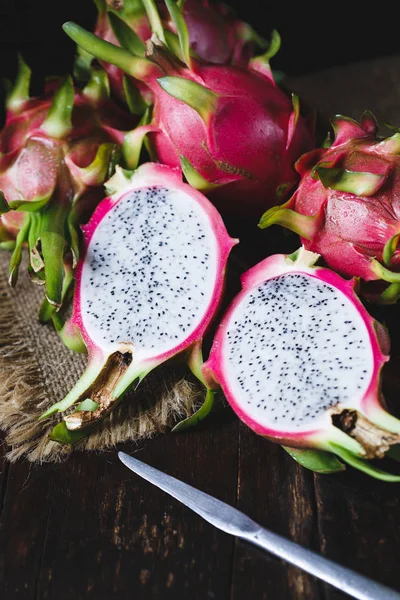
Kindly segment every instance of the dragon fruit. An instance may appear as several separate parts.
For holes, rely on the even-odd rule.
[[[209,386],[219,384],[231,406],[240,418],[257,433],[285,446],[320,450],[335,454],[349,464],[376,477],[390,481],[399,481],[400,477],[377,468],[369,459],[382,458],[391,446],[400,443],[400,421],[385,411],[381,404],[380,387],[381,369],[388,359],[389,341],[385,329],[371,318],[354,292],[355,281],[344,279],[329,269],[313,266],[319,256],[301,247],[294,255],[272,255],[242,275],[243,288],[231,305],[218,328],[208,361],[203,365],[203,373]]]
[[[223,64],[230,62],[243,66],[247,65],[253,53],[254,47],[266,48],[269,44],[247,24],[237,19],[231,10],[221,3],[213,4],[206,0],[186,0],[180,3],[180,9],[187,25],[190,47],[197,57],[210,63]],[[118,40],[113,30],[114,21],[114,14],[128,26],[130,30],[131,49],[138,55],[144,55],[145,49],[144,43],[149,40],[152,34],[150,22],[145,9],[146,0],[121,0],[116,1],[96,0],[98,15],[94,30],[95,34],[106,41],[119,45]],[[173,47],[179,46],[176,26],[162,2],[158,2],[158,7],[161,13],[164,34],[169,45]],[[109,75],[112,90],[120,99],[124,99],[126,93],[122,71],[110,63],[105,62],[101,63]]]
[[[147,45],[146,59],[134,56],[129,50],[111,45],[71,22],[64,25],[64,30],[83,49],[100,59],[115,64],[130,75],[147,84],[154,96],[154,107],[151,121],[143,122],[126,141],[124,148],[125,158],[130,168],[136,168],[144,139],[147,135],[152,157],[172,167],[180,167],[189,183],[206,194],[223,214],[252,216],[260,214],[260,209],[276,204],[298,180],[293,164],[300,154],[312,147],[312,138],[301,115],[297,98],[292,101],[275,84],[268,64],[258,59],[252,63],[253,69],[243,69],[229,65],[211,65],[196,60],[190,55],[187,28],[174,2],[165,0],[178,29],[182,55],[186,65],[179,61],[160,40],[163,35],[161,20],[152,24],[156,34]],[[122,29],[119,41],[125,41]]]
[[[86,220],[103,195],[102,184],[110,175],[110,168],[118,157],[124,134],[134,126],[136,120],[119,109],[108,97],[108,77],[102,69],[92,69],[92,76],[84,90],[74,89],[71,79],[49,80],[42,98],[29,98],[31,72],[21,59],[19,75],[6,100],[6,123],[0,135],[0,241],[3,247],[14,249],[10,264],[9,280],[12,286],[16,284],[24,242],[29,246],[29,271],[35,280],[46,285],[46,299],[54,306],[60,306],[65,273],[64,262],[72,252],[72,263],[76,262],[79,252],[78,224]]]
[[[338,116],[332,122],[335,133],[335,139],[330,147],[317,149],[301,157],[296,166],[301,178],[298,188],[286,204],[270,209],[261,218],[260,227],[265,228],[273,224],[280,224],[298,233],[305,247],[322,255],[328,265],[345,276],[362,278],[366,282],[377,280],[389,283],[377,300],[387,303],[395,302],[400,294],[400,252],[398,248],[400,207],[399,199],[400,179],[400,132],[386,139],[378,139],[376,134],[377,124],[371,113],[364,113],[360,124],[351,119]]]
[[[225,268],[230,249],[237,241],[230,238],[219,214],[209,201],[199,192],[182,182],[179,172],[163,165],[145,163],[131,175],[119,168],[107,184],[107,189],[111,195],[99,204],[88,224],[83,227],[85,250],[76,270],[76,284],[72,318],[60,328],[60,335],[71,349],[88,351],[88,367],[71,392],[46,412],[44,418],[56,412],[70,411],[53,431],[53,440],[72,441],[83,435],[92,424],[105,415],[132,384],[138,384],[151,370],[177,354],[183,354],[193,372],[201,381],[201,343],[205,331],[215,313],[222,293]],[[203,418],[211,407],[213,394],[210,390],[203,407],[183,424],[188,425]]]

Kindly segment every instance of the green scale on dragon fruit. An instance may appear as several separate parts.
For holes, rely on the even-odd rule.
[[[166,0],[166,5],[177,28],[180,46],[180,57],[176,56],[168,43],[156,6],[152,0],[145,0],[154,35],[146,46],[145,56],[137,56],[126,34],[126,28],[114,14],[114,30],[123,48],[102,40],[73,23],[65,23],[64,30],[81,48],[100,59],[112,63],[150,88],[154,101],[153,110],[145,113],[141,126],[137,128],[125,139],[124,150],[125,159],[130,169],[137,166],[143,144],[146,140],[152,158],[170,166],[180,168],[191,185],[207,195],[224,216],[241,215],[251,217],[260,215],[264,209],[281,201],[298,180],[293,164],[302,153],[313,147],[312,137],[300,112],[298,98],[291,99],[275,85],[268,61],[279,45],[277,37],[273,38],[270,48],[263,57],[252,58],[247,69],[231,65],[215,65],[193,58],[190,52],[188,31],[183,17],[173,0]]]
[[[29,98],[31,71],[20,58],[20,69],[14,86],[10,85],[6,101],[6,123],[0,134],[0,246],[13,251],[9,271],[9,283],[16,285],[24,244],[29,248],[29,273],[34,281],[45,286],[46,299],[41,316],[45,320],[52,308],[58,308],[72,279],[72,269],[79,258],[79,224],[87,221],[94,208],[104,195],[102,185],[110,176],[114,163],[118,160],[125,133],[134,127],[135,119],[118,108],[109,98],[109,87],[107,75],[101,68],[92,68],[90,80],[84,89],[74,88],[71,78],[47,80],[43,97]]]
[[[330,147],[316,149],[300,158],[296,166],[302,180],[291,199],[284,205],[272,208],[263,215],[260,222],[261,229],[274,224],[279,224],[299,234],[305,247],[320,254],[331,268],[348,277],[360,277],[363,281],[362,292],[371,300],[388,304],[396,302],[400,294],[400,253],[398,247],[400,232],[400,132],[384,139],[378,137],[376,120],[371,113],[366,112],[359,123],[349,118],[338,116],[331,120],[336,137]]]
[[[210,63],[217,64],[230,63],[245,67],[254,53],[254,48],[266,49],[269,43],[261,37],[246,23],[237,19],[231,8],[221,3],[212,3],[207,0],[182,0],[178,4],[187,25],[190,49],[193,55]],[[146,42],[151,38],[152,31],[143,0],[125,0],[115,5],[104,0],[95,0],[98,14],[94,29],[95,35],[115,45],[120,45],[118,37],[121,33],[121,23],[116,22],[115,15],[125,24],[125,42],[130,39],[130,48],[135,54],[144,55]],[[126,100],[127,87],[132,89],[124,78],[123,73],[119,68],[103,60],[102,65],[109,77],[112,91],[120,100]],[[160,12],[165,37],[169,44],[180,56],[180,49],[176,26],[162,2],[157,2],[157,7]],[[85,70],[87,63],[92,59],[83,52],[78,56],[77,67]],[[146,93],[143,85],[135,79],[135,85],[139,87],[146,98]],[[140,112],[144,104],[135,102],[136,111]]]
[[[85,251],[78,264],[72,317],[67,323],[55,322],[61,336],[70,349],[88,352],[88,366],[81,378],[67,396],[48,410],[43,418],[58,412],[63,413],[63,421],[54,428],[52,439],[69,444],[87,435],[92,426],[115,406],[127,389],[138,384],[155,367],[179,354],[188,364],[193,373],[202,381],[202,339],[218,307],[222,293],[227,259],[231,248],[237,241],[229,237],[219,213],[201,193],[182,181],[179,171],[163,165],[146,163],[132,173],[123,171],[119,166],[106,186],[110,196],[99,204],[88,224],[83,227]],[[182,429],[203,419],[212,407],[214,393],[209,389],[203,406],[178,427]]]
[[[208,361],[203,366],[204,377],[210,387],[220,385],[232,408],[243,421],[258,434],[285,446],[290,454],[303,465],[325,473],[340,470],[340,460],[335,464],[333,454],[346,463],[379,479],[400,482],[400,476],[380,468],[373,459],[382,459],[390,449],[400,443],[400,421],[383,409],[380,387],[381,370],[388,358],[389,342],[386,330],[369,315],[354,291],[355,280],[345,280],[329,269],[314,266],[319,256],[302,248],[293,255],[272,255],[242,275],[242,290],[233,302],[219,325]]]

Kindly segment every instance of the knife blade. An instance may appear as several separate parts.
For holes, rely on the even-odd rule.
[[[170,495],[198,514],[211,524],[223,531],[254,544],[326,582],[357,599],[363,600],[400,600],[400,594],[394,590],[385,586],[336,563],[302,546],[264,528],[242,512],[218,499],[148,465],[120,451],[118,456],[122,463],[132,471]]]

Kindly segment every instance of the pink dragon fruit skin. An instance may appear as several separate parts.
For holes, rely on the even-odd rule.
[[[186,0],[183,4],[182,13],[187,26],[190,46],[198,58],[206,62],[216,64],[233,64],[244,67],[248,65],[256,47],[263,49],[268,48],[268,42],[260,36],[246,23],[238,19],[231,8],[221,3],[214,3],[207,0]],[[159,2],[158,6],[167,29],[177,34],[177,28],[165,9],[163,2]]]
[[[153,121],[156,130],[147,134],[156,155],[161,162],[177,167],[182,161],[182,156],[209,185],[208,195],[223,214],[256,216],[262,206],[270,206],[277,203],[277,189],[287,183],[291,188],[297,180],[293,165],[297,157],[312,145],[311,138],[300,116],[294,132],[290,130],[290,122],[294,113],[291,101],[278,89],[260,75],[223,66],[219,67],[199,65],[195,76],[191,71],[181,72],[179,76],[205,86],[215,97],[215,106],[210,111],[207,122],[188,105],[166,92],[160,92],[155,86],[153,90],[155,98]],[[162,84],[165,90],[173,92],[172,88],[176,81],[165,78]],[[186,171],[189,180],[191,171]],[[207,191],[207,183],[203,189]]]
[[[272,255],[242,275],[242,290],[230,305],[217,330],[208,361],[203,366],[204,377],[210,387],[221,387],[229,403],[240,419],[258,434],[290,448],[309,448],[332,452],[350,464],[376,477],[390,481],[399,481],[400,477],[390,475],[368,463],[368,459],[382,457],[389,448],[400,441],[400,422],[384,410],[380,390],[381,369],[388,360],[389,340],[385,329],[369,315],[355,293],[355,280],[345,280],[329,269],[313,266],[319,255],[301,248],[295,255]],[[280,384],[287,392],[278,393]],[[310,310],[309,301],[315,303]]]
[[[312,137],[299,111],[298,101],[295,97],[293,102],[275,85],[269,67],[257,72],[228,65],[209,65],[193,59],[186,53],[186,68],[176,61],[163,45],[152,43],[148,45],[147,58],[137,58],[124,49],[109,46],[73,23],[66,23],[64,29],[82,48],[101,59],[107,59],[148,85],[154,96],[153,120],[136,129],[124,147],[125,160],[131,168],[135,168],[144,136],[148,136],[153,158],[173,167],[180,165],[188,182],[208,195],[224,215],[257,215],[265,208],[276,204],[282,191],[291,189],[299,178],[292,165],[299,156],[312,147]],[[183,49],[185,36],[180,32]]]
[[[188,27],[190,46],[199,58],[211,63],[222,64],[233,62],[242,66],[247,65],[252,53],[252,47],[256,44],[262,48],[266,47],[267,43],[251,29],[249,25],[236,19],[230,10],[222,4],[213,4],[205,0],[187,0],[183,3],[182,12]],[[114,13],[127,24],[143,43],[148,41],[152,34],[151,28],[144,5],[141,0],[127,0],[115,3],[102,0],[96,0],[98,15],[94,30],[95,35],[111,43],[119,45],[108,17],[110,13]],[[123,73],[120,69],[103,60],[103,65],[109,76],[112,90],[120,99],[124,99]],[[177,33],[176,26],[166,10],[163,2],[158,2],[158,8],[161,13],[163,26],[167,32]]]
[[[305,247],[320,254],[330,267],[349,277],[359,277],[366,281],[381,280],[391,283],[380,300],[396,301],[398,292],[400,254],[397,245],[400,232],[399,221],[400,211],[399,196],[396,190],[400,189],[400,133],[386,139],[378,139],[376,135],[376,123],[371,114],[365,113],[360,124],[348,118],[336,117],[333,123],[335,138],[330,148],[315,150],[303,156],[295,165],[302,179],[292,198],[283,207],[276,207],[266,212],[261,219],[260,227],[264,228],[274,224],[282,224],[299,234]]]
[[[163,165],[145,163],[131,175],[118,167],[116,173],[106,185],[111,194],[99,204],[88,224],[83,227],[85,249],[76,270],[76,283],[72,317],[59,331],[69,348],[88,351],[88,368],[66,398],[49,409],[44,416],[63,411],[91,396],[100,404],[95,411],[87,413],[73,413],[65,418],[66,428],[71,431],[79,430],[106,413],[132,383],[143,379],[151,370],[175,355],[183,354],[194,374],[202,381],[201,366],[201,345],[204,334],[217,310],[222,294],[227,259],[231,249],[238,241],[229,237],[219,213],[202,194],[181,181],[179,172]],[[195,414],[194,421],[203,418],[209,409],[213,393],[209,391],[208,405]],[[121,374],[115,377],[113,361],[120,361]],[[109,235],[109,227],[116,229]],[[62,430],[65,437],[66,430],[63,424]],[[114,256],[118,259],[111,264]]]
[[[218,7],[214,8],[212,4],[206,1],[192,0],[186,0],[183,6],[183,14],[188,28],[190,45],[199,58],[212,63],[219,64],[226,64],[231,60],[233,53],[234,41],[232,44],[232,36],[230,36],[230,24],[224,21],[223,17],[218,13]],[[174,24],[169,20],[169,27],[174,30]]]
[[[21,60],[20,73],[7,101],[6,123],[0,135],[0,188],[2,195],[0,210],[0,242],[7,247],[14,240],[15,249],[10,265],[10,284],[16,284],[22,244],[28,243],[30,258],[29,270],[38,282],[46,283],[46,297],[51,304],[59,306],[63,276],[63,261],[68,250],[72,250],[74,262],[79,255],[78,238],[78,225],[87,219],[103,195],[102,184],[109,175],[110,162],[119,150],[126,132],[134,126],[135,120],[109,100],[107,75],[102,70],[93,69],[91,79],[83,90],[73,88],[71,79],[49,81],[42,98],[29,98],[30,70]]]

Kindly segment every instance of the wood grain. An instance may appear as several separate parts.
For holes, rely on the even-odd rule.
[[[194,590],[197,598],[223,598],[229,595],[232,551],[234,539],[211,527],[190,511],[133,475],[118,460],[115,451],[100,455],[76,454],[64,465],[28,466],[25,462],[12,466],[1,522],[4,556],[4,576],[0,593],[0,598],[50,598],[64,599],[77,598],[178,598]],[[235,504],[237,473],[237,445],[231,443],[236,437],[237,423],[233,420],[222,427],[217,421],[209,430],[167,435],[151,441],[140,447],[124,447],[124,451],[136,454],[139,458],[216,495],[231,504]]]

